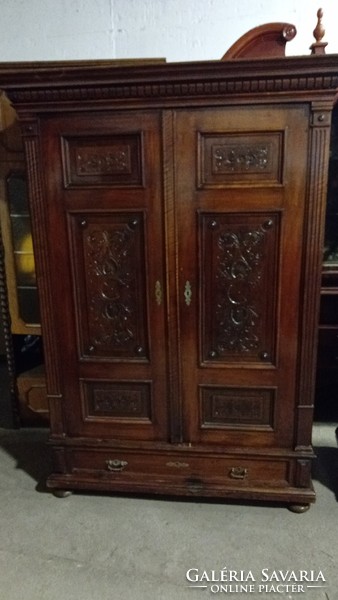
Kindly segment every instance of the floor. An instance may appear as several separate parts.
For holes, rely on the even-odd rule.
[[[64,499],[56,498],[45,490],[45,479],[50,469],[50,457],[46,443],[48,431],[35,429],[9,430],[3,423],[0,433],[0,518],[1,526],[0,563],[0,600],[197,600],[227,594],[227,598],[275,599],[338,600],[338,541],[337,537],[338,503],[338,450],[335,434],[336,423],[315,423],[313,439],[317,454],[313,472],[317,501],[307,513],[297,515],[280,506],[232,502],[192,501],[98,494],[78,493]],[[315,580],[300,582],[301,577]]]

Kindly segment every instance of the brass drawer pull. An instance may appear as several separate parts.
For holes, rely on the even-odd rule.
[[[179,468],[187,468],[189,467],[189,463],[177,461],[170,461],[166,463],[167,468],[168,467]]]
[[[107,460],[106,462],[107,468],[109,471],[118,472],[122,471],[128,464],[128,463],[129,462],[117,459],[116,459],[112,460]]]
[[[234,479],[238,479],[242,480],[246,478],[248,470],[246,469],[248,468],[238,467],[232,467],[229,473],[229,476]]]
[[[161,283],[158,279],[155,284],[155,296],[156,302],[158,305],[159,307],[162,303],[162,288]]]

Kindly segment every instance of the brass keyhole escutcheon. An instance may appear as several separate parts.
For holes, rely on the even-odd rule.
[[[160,306],[162,303],[162,289],[161,284],[159,280],[157,280],[155,284],[155,297],[157,305]]]
[[[190,282],[187,280],[185,284],[184,294],[186,306],[190,306],[192,298],[192,290]]]

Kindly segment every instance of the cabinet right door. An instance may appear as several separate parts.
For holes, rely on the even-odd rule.
[[[181,338],[181,354],[183,437],[186,442],[219,444],[229,446],[292,447],[297,370],[297,345],[299,324],[303,226],[309,115],[306,106],[244,106],[177,111],[176,152],[179,294]]]

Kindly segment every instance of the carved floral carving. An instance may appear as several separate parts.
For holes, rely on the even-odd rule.
[[[85,416],[88,418],[99,418],[136,419],[140,419],[149,421],[151,417],[151,388],[149,382],[125,382],[85,381],[83,384],[83,390],[85,401]]]
[[[269,166],[270,158],[269,146],[265,145],[233,145],[223,144],[221,145],[213,145],[212,150],[212,169],[213,173],[222,173],[246,171],[253,171],[253,172],[265,170]]]
[[[123,145],[108,149],[107,151],[104,147],[100,152],[98,148],[94,150],[93,149],[84,147],[78,150],[76,157],[76,170],[78,175],[104,175],[108,174],[112,175],[121,173],[128,174],[131,172],[131,165],[130,146],[126,145],[122,146]]]
[[[94,392],[94,412],[104,412],[113,413],[119,415],[123,415],[128,414],[137,415],[141,412],[140,408],[141,408],[140,402],[142,399],[138,391],[109,390],[101,389],[96,389]]]
[[[257,421],[262,418],[262,405],[261,398],[257,397],[252,398],[248,397],[235,398],[223,396],[219,394],[214,394],[212,397],[212,416],[214,420],[232,419],[240,421],[245,419],[250,420]]]
[[[213,426],[249,426],[273,427],[273,420],[275,397],[275,391],[272,389],[238,388],[216,388],[206,386],[202,388],[202,421],[204,426],[210,425]]]
[[[62,156],[65,187],[137,187],[142,185],[143,170],[142,145],[142,137],[140,133],[108,133],[85,135],[62,135]]]

